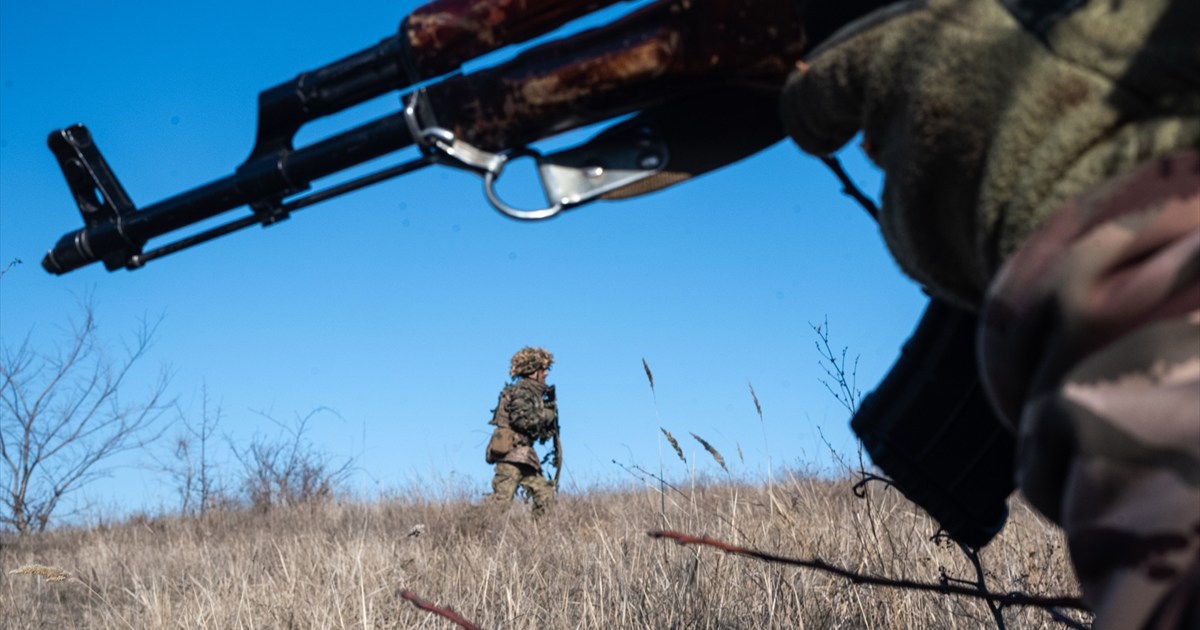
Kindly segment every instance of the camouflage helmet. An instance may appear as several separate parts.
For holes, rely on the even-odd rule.
[[[515,353],[511,359],[510,368],[510,377],[525,376],[542,369],[548,369],[554,363],[553,355],[544,348],[527,346]]]

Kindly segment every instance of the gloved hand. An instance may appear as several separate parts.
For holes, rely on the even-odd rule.
[[[1006,0],[1012,12],[996,0],[930,0],[892,5],[851,25],[814,51],[787,81],[780,106],[785,128],[804,151],[830,154],[863,130],[866,151],[885,173],[881,220],[884,237],[901,267],[934,294],[969,308],[976,308],[997,268],[1025,237],[1064,201],[1113,174],[1197,135],[1193,104],[1183,103],[1179,119],[1164,117],[1164,95],[1196,88],[1187,70],[1200,50],[1193,35],[1177,22],[1194,24],[1197,2],[1154,0],[1143,2],[1029,2]]]

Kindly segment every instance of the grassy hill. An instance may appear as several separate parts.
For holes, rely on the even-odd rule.
[[[996,628],[993,614],[981,599],[858,584],[823,571],[783,565],[648,537],[647,531],[662,528],[708,537],[782,556],[820,560],[864,575],[935,583],[977,582],[975,567],[954,543],[930,539],[937,526],[894,491],[875,484],[866,500],[853,496],[851,479],[830,480],[796,474],[767,485],[720,480],[688,480],[672,486],[600,488],[564,494],[552,515],[536,521],[519,501],[506,511],[493,511],[467,498],[430,500],[415,490],[368,501],[321,501],[273,510],[225,509],[199,517],[142,517],[85,530],[61,529],[21,539],[5,537],[0,554],[0,628],[191,629],[336,628],[457,628],[453,622],[419,609],[400,595],[405,590],[455,611],[484,629],[616,628]],[[1059,533],[1014,499],[1009,525],[980,555],[989,591],[1070,596],[1078,592]],[[1007,607],[1001,612],[1006,628],[1060,628],[1064,626],[1043,609]],[[53,581],[53,568],[72,576]]]

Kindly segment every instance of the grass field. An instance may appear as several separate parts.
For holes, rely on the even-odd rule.
[[[324,501],[266,511],[230,510],[211,512],[202,518],[142,517],[88,529],[60,529],[27,538],[4,537],[0,559],[0,628],[190,629],[337,628],[456,628],[453,622],[415,607],[400,595],[405,590],[458,613],[483,629],[632,628],[995,628],[998,624],[983,599],[856,584],[823,571],[783,565],[648,537],[647,531],[662,528],[711,537],[782,556],[820,560],[861,574],[925,582],[976,582],[976,570],[955,544],[930,540],[936,525],[894,491],[875,485],[866,501],[851,494],[852,479],[830,480],[796,474],[779,476],[769,485],[717,479],[646,488],[637,484],[564,493],[551,516],[535,521],[520,500],[507,511],[488,510],[462,490],[456,498],[431,500],[414,490],[366,501]],[[1014,499],[1009,525],[980,555],[989,591],[1074,596],[1078,591],[1059,532]],[[1011,606],[1001,611],[1006,628],[1067,628],[1043,609]],[[54,580],[55,569],[70,575]]]

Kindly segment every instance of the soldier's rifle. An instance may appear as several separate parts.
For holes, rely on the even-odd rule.
[[[667,186],[747,157],[785,137],[778,121],[776,97],[784,78],[811,42],[820,41],[847,22],[887,2],[877,0],[658,0],[646,3],[610,23],[530,48],[507,61],[464,75],[461,64],[504,47],[530,41],[618,0],[433,0],[404,18],[397,33],[370,47],[259,93],[257,136],[247,159],[231,174],[147,206],[137,207],[126,193],[85,126],[77,124],[51,133],[48,140],[82,216],[85,227],[65,234],[42,260],[45,270],[60,275],[100,260],[108,270],[141,268],[146,262],[252,225],[271,225],[300,209],[435,163],[467,169],[482,175],[487,201],[506,215],[520,219],[542,219],[596,199],[628,197]],[[390,92],[400,93],[399,111],[301,147],[294,146],[295,135],[305,124]],[[523,210],[510,207],[494,188],[509,159],[533,157],[548,202],[544,208]],[[374,159],[415,146],[418,156],[370,174],[313,191],[313,183]],[[546,156],[529,147],[538,141],[596,123],[613,123],[588,142]],[[187,234],[188,227],[242,207],[249,211],[216,227]],[[165,244],[150,242],[170,235]]]
[[[559,483],[563,466],[563,451],[561,442],[559,422],[556,420],[553,438],[554,457],[551,464],[555,467],[555,472],[553,476],[552,481],[556,493],[559,488]]]
[[[555,469],[554,475],[551,480],[556,493],[559,488],[559,483],[563,467],[563,451],[560,433],[561,429],[557,411],[556,385],[550,385],[547,389],[545,398],[547,403],[553,403],[556,408],[555,420],[552,437],[553,443],[553,451],[550,463]]]

